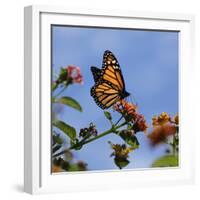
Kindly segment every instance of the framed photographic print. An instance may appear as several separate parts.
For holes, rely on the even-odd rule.
[[[136,186],[185,183],[192,182],[194,177],[193,150],[194,130],[191,131],[193,105],[191,101],[194,93],[190,88],[194,84],[193,47],[193,35],[194,21],[193,16],[180,14],[144,13],[135,12],[86,10],[44,6],[31,6],[25,8],[25,191],[29,193],[41,193],[79,191],[99,189],[109,189],[132,188]]]

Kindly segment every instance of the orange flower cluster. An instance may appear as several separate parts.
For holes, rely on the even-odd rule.
[[[124,113],[125,112],[130,115],[135,115],[135,114],[137,110],[137,106],[133,104],[127,102],[123,99],[117,102],[113,105],[113,109],[120,113]]]
[[[69,66],[67,67],[66,68],[67,72],[67,76],[71,78],[73,83],[77,83],[82,84],[83,82],[83,77],[80,71],[80,68],[75,66]]]
[[[171,122],[171,119],[169,115],[167,114],[169,113],[164,112],[162,113],[158,116],[154,116],[152,119],[152,125],[155,126],[159,125],[163,125],[169,122]]]
[[[177,114],[174,118],[171,118],[165,111],[158,116],[153,117],[152,120],[153,129],[151,133],[148,136],[153,146],[154,146],[161,143],[165,142],[169,136],[175,135],[178,129],[178,125],[179,121],[178,116]]]
[[[140,131],[145,132],[148,127],[145,119],[143,115],[139,114],[137,114],[135,118],[135,122],[133,126],[133,128],[135,132],[135,133]]]
[[[178,115],[175,115],[174,120],[175,124],[178,125],[179,123],[179,119]]]
[[[137,106],[122,99],[123,100],[121,100],[114,104],[113,109],[118,112],[122,114],[126,120],[133,123],[133,129],[135,133],[141,131],[145,132],[148,127],[145,119],[143,115],[139,114],[137,111]]]

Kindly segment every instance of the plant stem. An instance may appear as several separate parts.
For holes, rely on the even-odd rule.
[[[60,90],[61,91],[57,93],[54,97],[55,98],[59,96],[67,87],[65,86]]]
[[[63,155],[63,154],[68,152],[70,148],[68,149],[66,149],[54,155],[52,155],[53,158],[57,157],[61,155]]]
[[[175,148],[174,139],[174,135],[173,137],[172,150],[173,155],[175,156]]]
[[[120,125],[115,127],[113,127],[106,131],[102,133],[97,136],[86,141],[84,139],[78,143],[74,145],[72,145],[69,149],[65,150],[62,150],[64,151],[58,153],[52,156],[55,157],[59,156],[63,154],[69,150],[75,149],[77,147],[82,146],[93,141],[105,136],[109,134],[118,131],[116,130],[124,126],[125,124],[126,126],[126,122],[124,122]]]
[[[110,134],[111,133],[116,132],[117,129],[125,125],[127,123],[125,122],[120,125],[115,127],[113,127],[106,131],[93,138],[90,139],[82,143],[82,145],[84,145],[98,139],[105,136],[106,135]],[[73,145],[71,148],[70,146],[70,149],[74,149]]]
[[[177,153],[176,148],[176,135],[173,135],[173,142],[172,147],[173,151],[173,155],[176,156]]]

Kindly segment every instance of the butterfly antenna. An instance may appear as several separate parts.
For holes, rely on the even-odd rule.
[[[136,104],[137,106],[137,102],[134,96],[132,94],[128,97],[130,98],[130,101],[132,104]]]
[[[122,119],[124,117],[123,113],[122,115],[119,119],[114,125],[116,126]]]

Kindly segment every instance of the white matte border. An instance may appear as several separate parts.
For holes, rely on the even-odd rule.
[[[193,17],[186,15],[162,14],[129,12],[94,11],[74,10],[55,7],[36,7],[27,7],[25,15],[27,22],[25,24],[25,38],[32,39],[32,42],[25,42],[25,63],[30,71],[28,69],[24,76],[31,77],[31,101],[25,98],[27,105],[31,103],[31,109],[26,108],[27,112],[26,116],[29,117],[31,122],[25,127],[25,144],[30,144],[25,146],[26,155],[25,156],[25,167],[31,169],[25,171],[25,191],[31,193],[45,193],[56,192],[83,191],[97,189],[110,189],[131,188],[139,186],[171,184],[184,183],[193,181],[194,174],[193,149],[193,135],[196,130],[191,130],[191,125],[193,121],[192,115],[194,108],[194,104],[192,100],[194,93],[191,89],[194,82],[194,67],[192,63],[193,39]],[[180,167],[176,168],[154,169],[141,169],[117,171],[113,170],[97,172],[93,171],[89,172],[82,172],[53,175],[51,174],[50,151],[51,127],[50,120],[51,80],[50,76],[51,72],[51,24],[67,25],[92,26],[143,29],[180,31],[179,44],[180,44],[179,59],[179,102],[180,124],[180,144],[181,148],[180,155]],[[26,134],[29,130],[28,136]]]

